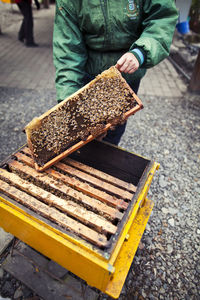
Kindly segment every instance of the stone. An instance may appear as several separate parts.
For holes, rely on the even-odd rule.
[[[148,297],[150,300],[155,300],[156,299],[153,294],[149,294]]]
[[[165,149],[164,152],[165,155],[168,155],[170,153],[168,149]]]
[[[158,287],[162,286],[162,282],[160,278],[158,278],[155,280],[155,284],[157,288]]]
[[[167,181],[166,181],[164,176],[162,174],[159,179],[159,184],[161,188],[165,188],[168,184]]]
[[[165,290],[162,286],[159,291],[161,294],[165,294]]]
[[[171,217],[168,221],[169,225],[171,225],[173,227],[175,225],[173,217],[172,219]]]
[[[166,214],[169,212],[167,208],[163,207],[162,210],[163,213]]]
[[[156,243],[155,246],[157,248],[162,251],[164,251],[164,249],[162,245],[160,243]],[[160,253],[156,253],[159,255],[160,255]]]
[[[182,240],[183,245],[187,245],[188,241],[186,238]]]
[[[179,51],[179,48],[176,46],[172,44],[170,48],[170,52],[172,53],[175,52],[175,53]]]
[[[144,290],[142,290],[142,295],[144,299],[146,299],[146,295],[147,296]]]
[[[144,249],[145,246],[144,243],[143,244],[140,240],[139,246],[138,246],[140,250]]]
[[[10,235],[12,234],[5,232],[1,227],[0,229],[0,254],[4,253],[3,252],[8,246],[12,240],[13,239],[13,235]]]
[[[146,229],[145,227],[146,231],[150,232],[151,229],[149,224],[147,222]]]
[[[173,252],[173,248],[171,244],[168,244],[167,247],[167,253],[170,254]]]
[[[188,219],[187,218],[187,222],[186,220],[188,226],[191,227],[193,227],[193,223],[192,220]]]
[[[178,210],[174,208],[170,207],[169,206],[168,211],[169,213],[173,215],[177,214],[178,212]]]
[[[168,195],[168,191],[164,190],[164,196],[167,197]],[[168,201],[170,200],[166,199],[164,200],[168,200]]]
[[[13,298],[16,299],[17,299],[23,296],[23,292],[20,286],[15,292]]]
[[[6,282],[2,285],[1,290],[1,295],[6,297],[7,296],[11,296],[13,295],[15,291],[14,287],[10,281],[4,281]]]

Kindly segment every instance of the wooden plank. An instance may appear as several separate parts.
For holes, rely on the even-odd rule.
[[[75,233],[93,243],[99,246],[104,246],[107,244],[107,240],[105,236],[99,233],[72,219],[54,208],[50,207],[24,192],[19,190],[16,188],[1,180],[0,181],[0,191],[4,193],[13,199],[22,204],[29,207],[29,208],[47,218],[69,230]]]
[[[54,273],[55,267],[53,270],[49,271],[48,267],[51,262],[47,257],[43,256],[36,251],[20,241],[12,250],[12,254],[8,255],[1,265],[1,267],[20,281],[26,286],[30,288],[38,296],[28,297],[24,297],[28,300],[40,300],[38,299],[47,300],[97,300],[99,292],[93,290],[84,282],[79,279],[74,277],[67,269],[63,268],[59,265],[58,266],[63,269],[63,273],[65,274],[61,279]],[[46,264],[42,265],[38,264],[38,257],[45,259]],[[4,298],[0,297],[0,299],[5,300],[9,298]],[[18,297],[17,300],[22,299],[22,297]]]
[[[57,179],[62,181],[68,185],[78,190],[107,204],[113,207],[120,209],[126,210],[128,206],[128,203],[122,200],[112,196],[102,191],[100,191],[94,188],[89,185],[78,180],[72,177],[65,175],[62,174],[52,169],[47,169],[45,172],[50,175]],[[20,153],[15,154],[15,155],[19,160],[32,167],[34,167],[34,163],[33,159]]]
[[[119,179],[104,172],[98,170],[94,168],[82,163],[68,157],[64,160],[64,163],[66,163],[89,174],[93,175],[96,177],[114,185],[131,192],[136,192],[137,187],[131,183],[129,183],[125,181]],[[29,148],[27,147],[26,147],[21,150],[26,154],[27,154],[31,156],[31,152]]]
[[[121,189],[109,183],[106,183],[106,182],[91,175],[81,171],[75,168],[60,162],[59,162],[54,166],[57,168],[67,173],[77,177],[103,190],[121,198],[127,200],[131,200],[133,196],[133,194],[132,194],[127,191]]]
[[[128,183],[115,177],[98,170],[94,168],[77,161],[74,160],[68,157],[63,161],[66,163],[76,168],[94,176],[107,182],[119,187],[120,188],[127,190],[131,192],[136,192],[137,187],[130,183]]]
[[[30,151],[29,147],[25,147],[20,150],[23,151],[23,153],[27,154],[27,155],[31,156],[31,149]]]
[[[112,234],[116,233],[117,227],[103,218],[103,217],[96,214],[81,207],[77,204],[71,201],[63,199],[54,195],[47,191],[21,178],[17,175],[9,172],[3,169],[0,169],[0,177],[7,180],[20,189],[33,196],[36,197],[46,203],[57,208],[62,211],[86,224],[91,226],[101,233],[104,232]]]
[[[46,186],[47,186],[56,191],[66,195],[85,205],[90,208],[94,209],[105,216],[105,215],[110,218],[108,219],[114,220],[116,219],[121,220],[123,216],[123,214],[116,209],[112,208],[101,202],[82,193],[75,190],[63,183],[53,179],[50,177],[45,173],[39,173],[34,169],[26,165],[24,165],[18,161],[12,161],[9,165],[10,169],[16,171],[17,173],[21,172],[20,173],[24,174],[29,177],[32,177],[39,182]]]

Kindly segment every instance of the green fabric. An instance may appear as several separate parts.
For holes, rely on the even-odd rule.
[[[84,80],[85,74],[96,75],[100,73],[111,66],[116,64],[117,60],[125,53],[136,48],[140,49],[144,55],[145,61],[135,73],[131,74],[122,74],[129,83],[144,76],[146,69],[155,65],[168,56],[177,18],[178,16],[174,0],[75,0],[56,0],[56,11],[54,27],[53,46],[54,63],[56,70],[56,79],[57,99],[62,100],[76,91],[84,85]]]

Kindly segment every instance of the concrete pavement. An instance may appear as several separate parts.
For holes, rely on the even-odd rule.
[[[54,88],[54,69],[52,61],[52,34],[53,28],[54,8],[53,4],[49,9],[33,10],[34,16],[34,33],[35,41],[39,44],[39,48],[27,48],[22,43],[17,40],[18,32],[21,22],[19,19],[18,9],[16,5],[13,5],[14,15],[16,15],[16,21],[11,23],[13,24],[8,27],[3,29],[3,35],[0,35],[0,86],[5,87],[12,87],[28,89]]]

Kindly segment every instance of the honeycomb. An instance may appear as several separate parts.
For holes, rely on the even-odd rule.
[[[124,113],[128,111],[138,104],[136,101],[133,94],[118,70],[114,67],[111,68],[98,75],[94,80],[66,99],[38,118],[33,119],[25,128],[29,147],[32,151],[32,155],[35,161],[39,166],[43,166],[47,162],[73,145],[82,140],[86,140],[89,135],[93,135],[95,137],[102,133],[103,128],[109,123],[113,125],[119,124],[124,121]]]

